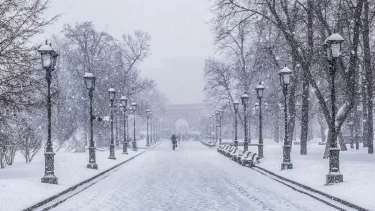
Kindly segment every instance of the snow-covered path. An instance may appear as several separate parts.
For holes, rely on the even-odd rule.
[[[86,210],[90,211],[125,210],[149,211],[154,210],[211,210],[215,211],[240,210],[272,210],[277,211],[290,210],[332,210],[334,209],[303,194],[299,193],[252,170],[238,165],[216,152],[216,149],[209,149],[199,143],[189,142],[180,144],[175,152],[168,141],[159,146],[150,150],[132,161],[123,165],[118,171],[58,206],[53,210]]]

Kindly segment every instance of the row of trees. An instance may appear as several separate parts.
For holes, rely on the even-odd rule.
[[[0,105],[0,159],[1,169],[7,164],[11,166],[16,150],[20,150],[25,157],[26,162],[30,162],[33,158],[35,154],[41,147],[41,140],[37,133],[40,125],[34,124],[33,117],[36,110],[42,107],[44,98],[43,90],[46,85],[44,82],[43,73],[39,70],[38,59],[38,55],[35,50],[36,46],[30,43],[30,39],[36,35],[42,33],[44,27],[52,23],[56,20],[57,16],[50,19],[45,19],[41,18],[42,14],[47,10],[48,1],[38,0],[26,1],[18,0],[12,1],[1,1],[0,6]]]
[[[265,99],[269,104],[272,114],[269,118],[273,124],[274,138],[278,140],[280,110],[278,105],[282,102],[281,89],[277,73],[285,65],[294,71],[288,99],[288,114],[289,138],[293,139],[296,117],[300,117],[301,125],[301,154],[307,154],[306,144],[311,126],[311,121],[315,116],[320,125],[322,139],[328,141],[324,157],[328,157],[328,150],[331,133],[326,138],[324,132],[331,124],[329,89],[329,82],[328,67],[323,46],[325,39],[334,32],[341,34],[345,38],[343,53],[337,68],[336,89],[337,102],[336,131],[340,131],[345,122],[355,119],[358,131],[359,118],[353,118],[350,114],[361,110],[363,114],[363,141],[368,147],[368,153],[373,153],[373,85],[373,67],[375,60],[373,48],[375,43],[369,38],[373,37],[375,6],[374,2],[366,0],[318,0],[214,0],[212,8],[214,16],[211,22],[212,29],[215,34],[216,47],[221,58],[208,58],[205,67],[205,77],[206,81],[205,90],[207,101],[233,111],[233,102],[239,98],[244,92],[249,93],[255,103],[255,87],[259,81],[264,81],[267,86]],[[342,150],[346,150],[346,146],[343,142],[342,133],[336,132]],[[301,110],[301,114],[297,115],[297,110]]]
[[[58,149],[62,147],[76,151],[84,151],[88,138],[88,102],[88,93],[85,87],[83,78],[84,72],[93,72],[97,78],[94,96],[94,113],[102,117],[109,114],[109,100],[107,94],[108,88],[112,87],[117,90],[118,96],[125,95],[132,101],[136,101],[139,107],[140,114],[146,114],[145,110],[152,107],[157,111],[162,111],[167,100],[164,95],[156,90],[154,81],[141,78],[138,66],[150,55],[150,36],[147,32],[136,31],[132,34],[124,34],[118,40],[106,32],[97,30],[91,22],[85,22],[72,25],[65,25],[61,34],[53,35],[51,39],[52,46],[59,54],[56,70],[53,72],[52,83],[53,123],[52,127],[53,143]],[[0,1],[0,162],[2,169],[6,163],[11,164],[17,150],[25,156],[26,162],[30,162],[34,156],[42,147],[46,138],[46,81],[44,77],[45,73],[40,64],[40,56],[36,51],[39,45],[31,42],[32,38],[43,32],[43,28],[58,19],[58,15],[47,20],[42,16],[48,8],[49,0],[12,0],[14,1]],[[108,131],[104,122],[95,124],[95,139],[99,147],[108,145]],[[146,100],[151,98],[155,99],[151,102]]]
[[[73,136],[68,145],[76,151],[83,151],[88,139],[88,94],[83,82],[83,76],[85,72],[92,72],[96,77],[96,89],[94,93],[94,114],[101,116],[108,115],[109,109],[109,100],[107,90],[111,87],[116,88],[118,98],[122,95],[126,95],[130,100],[130,102],[135,101],[140,105],[140,109],[147,107],[144,100],[138,96],[153,93],[162,96],[155,88],[154,81],[147,79],[142,79],[139,74],[138,64],[148,57],[150,50],[150,37],[147,32],[137,31],[132,35],[124,34],[119,41],[106,32],[96,30],[94,26],[91,22],[84,22],[73,25],[65,25],[61,36],[55,35],[52,43],[56,43],[54,48],[60,53],[58,64],[54,77],[55,81],[55,91],[54,93],[56,106],[54,110],[54,123],[56,144],[61,147]],[[99,123],[95,125],[97,146],[106,146],[108,141],[107,137],[108,132],[103,124]]]

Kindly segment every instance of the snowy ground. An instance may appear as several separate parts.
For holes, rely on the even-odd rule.
[[[139,150],[135,152],[128,150],[129,154],[125,155],[121,154],[122,150],[116,150],[116,156],[117,160],[108,160],[109,151],[97,152],[96,154],[97,162],[99,166],[99,170],[86,169],[86,166],[88,162],[88,152],[82,153],[68,153],[61,150],[55,154],[55,174],[58,178],[59,185],[44,184],[40,182],[41,178],[44,174],[44,156],[41,151],[30,164],[26,164],[22,155],[17,154],[13,165],[0,170],[0,202],[1,200],[0,210],[9,211],[24,209],[66,189],[107,169],[136,155],[144,150]]]
[[[286,210],[332,210],[332,208],[305,195],[299,193],[262,175],[255,171],[238,165],[219,154],[214,147],[210,149],[197,142],[181,142],[176,151],[172,151],[170,142],[164,142],[159,146],[150,150],[134,160],[120,167],[118,171],[58,206],[55,210],[67,211],[72,210],[104,211],[109,210],[163,210],[211,210],[215,211],[224,210],[273,210],[277,211]]]
[[[265,159],[262,160],[259,166],[271,171],[282,176],[327,193],[343,199],[371,210],[375,210],[375,155],[371,155],[367,154],[367,148],[363,148],[360,144],[360,150],[352,149],[347,145],[349,151],[340,151],[340,170],[344,177],[344,183],[337,184],[329,186],[325,186],[325,177],[328,172],[328,159],[322,159],[325,145],[318,145],[319,140],[317,139],[308,143],[308,155],[303,156],[299,154],[300,150],[300,145],[293,145],[291,157],[294,169],[281,171],[280,167],[282,160],[282,143],[276,143],[270,140],[265,140],[264,149],[264,153]],[[257,147],[250,147],[251,151],[257,152]],[[252,143],[258,143],[258,140],[252,140]]]

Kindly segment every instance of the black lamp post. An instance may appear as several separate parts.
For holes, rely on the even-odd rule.
[[[150,139],[151,137],[151,142],[155,142],[156,141],[154,137],[155,125],[155,117],[154,113],[151,113],[151,135]]]
[[[155,141],[156,141],[156,128],[157,130],[156,126],[157,128],[156,121],[156,116],[153,112],[151,118],[152,129],[151,136],[152,136],[152,140]]]
[[[335,119],[336,115],[335,106],[336,99],[335,98],[335,81],[336,65],[336,61],[341,55],[341,44],[344,40],[339,34],[335,33],[328,37],[325,41],[324,46],[326,51],[326,55],[329,65],[329,73],[331,81],[331,128],[330,126],[331,134],[330,146],[329,153],[330,151],[329,160],[329,172],[326,176],[326,183],[329,184],[343,182],[343,176],[340,172],[339,163],[339,154],[340,150],[337,145],[337,137],[335,127]]]
[[[216,129],[215,131],[216,123],[216,117],[214,112],[212,115],[212,130],[211,134],[212,138],[212,142],[216,144],[215,139],[215,135]]]
[[[215,144],[218,143],[218,139],[219,137],[218,133],[220,132],[218,132],[219,128],[218,130],[219,127],[220,115],[219,111],[217,111],[214,113],[215,117]]]
[[[353,134],[354,130],[354,123],[352,120],[348,122],[348,124],[350,132],[350,148],[354,148],[354,144],[353,141],[354,143],[354,138]],[[353,119],[353,116],[352,117]]]
[[[128,98],[125,96],[121,96],[121,98],[120,99],[123,111],[124,122],[123,129],[123,139],[124,137],[123,144],[123,153],[121,154],[128,154],[127,149],[128,142],[127,141],[127,110],[127,106]]]
[[[208,127],[208,140],[211,140],[212,136],[211,138],[212,134],[212,130],[211,132],[212,128],[212,124],[209,124]],[[211,121],[209,117],[208,121],[210,122]]]
[[[247,118],[247,107],[249,99],[249,97],[245,92],[245,94],[241,96],[241,99],[244,110],[244,150],[247,151],[248,151],[248,135]]]
[[[126,116],[127,122],[126,120],[126,125],[127,141],[127,145],[128,145],[130,141],[130,137],[129,124],[129,119],[130,119],[129,115],[132,111],[132,107],[130,106],[128,106]]]
[[[238,133],[237,129],[238,125],[237,127],[238,122],[237,124],[238,108],[239,103],[240,102],[237,101],[233,102],[233,104],[235,113],[234,122],[234,146],[237,147],[238,147],[238,136],[237,132]]]
[[[119,115],[120,117],[119,112],[120,112],[119,110],[119,106],[115,105],[114,108],[114,116],[115,132],[115,144],[118,149],[120,145],[119,134]]]
[[[133,149],[131,150],[136,151],[137,151],[136,138],[136,115],[135,117],[136,113],[136,109],[137,105],[134,101],[131,105],[132,106],[133,114],[133,141],[132,146],[133,144]]]
[[[284,111],[284,107],[281,103],[277,104],[279,105],[280,113],[280,119],[282,119]],[[283,139],[282,138],[282,128],[281,130],[282,124],[282,120],[279,120],[279,139]],[[280,140],[278,140],[277,144],[278,143],[279,143]]]
[[[288,139],[288,126],[287,122],[288,118],[287,111],[287,98],[288,86],[290,83],[290,79],[292,72],[289,68],[285,67],[284,68],[280,70],[278,74],[279,74],[280,82],[283,89],[284,101],[284,121],[285,131],[283,151],[283,162],[281,165],[281,170],[287,169],[291,169],[293,168],[293,164],[291,163],[291,159],[290,155],[291,151],[291,144]]]
[[[262,127],[262,103],[263,93],[265,88],[262,84],[262,82],[260,82],[258,86],[255,88],[257,95],[257,97],[259,101],[259,137],[258,152],[258,156],[259,158],[263,158],[264,157],[263,152],[263,144]]]
[[[153,124],[154,124],[153,130],[154,136],[154,141],[157,141],[158,137],[158,118],[154,113],[154,120]]]
[[[58,178],[54,174],[54,157],[55,153],[53,151],[51,137],[51,132],[52,116],[51,109],[52,109],[50,88],[52,77],[52,73],[55,69],[57,59],[58,55],[52,48],[47,42],[39,48],[38,51],[41,56],[41,61],[43,69],[45,69],[46,73],[47,87],[47,110],[48,118],[47,129],[48,133],[47,137],[47,141],[44,156],[45,154],[45,175],[41,179],[42,183],[58,184]]]
[[[147,124],[146,129],[147,127],[146,136],[147,136],[146,139],[147,142],[146,145],[148,148],[150,145],[149,130],[149,119],[151,114],[151,110],[147,109],[146,112],[146,122],[147,120],[146,126]],[[152,133],[151,131],[151,135],[152,137]],[[152,143],[152,138],[151,141]],[[151,130],[152,132],[152,129]]]
[[[157,141],[158,141],[158,137],[159,125],[159,117],[155,116],[155,120],[154,131],[155,135],[154,140]]]
[[[219,115],[219,145],[221,145],[222,141],[222,122],[223,114],[223,110],[220,110],[218,111]]]
[[[115,147],[114,138],[113,129],[114,131],[113,124],[114,112],[113,112],[115,96],[116,96],[116,92],[114,88],[110,88],[108,91],[110,103],[110,146],[110,154],[108,158],[109,159],[116,159],[115,154]]]
[[[360,120],[359,115],[362,115],[360,114],[362,111],[362,107],[361,105],[357,105],[357,111],[356,120],[357,124],[355,124],[355,132],[356,146],[356,150],[359,150],[359,136],[358,138],[359,134],[360,124]]]
[[[120,147],[120,133],[121,125],[120,127],[121,121],[121,114],[123,111],[124,107],[122,103],[121,103],[117,106],[119,107],[118,113],[119,111],[118,116],[118,122],[119,126],[118,130],[119,136],[118,134],[119,138],[119,142],[118,147]],[[121,98],[120,97],[120,102],[121,102]]]
[[[89,91],[90,108],[89,112],[90,120],[90,137],[89,156],[89,163],[87,164],[87,168],[96,169],[98,169],[98,166],[96,162],[95,147],[94,141],[93,138],[93,121],[95,118],[95,116],[93,114],[93,106],[92,108],[93,100],[93,92],[95,88],[95,84],[96,78],[93,74],[93,73],[86,72],[84,75],[84,78],[86,87]]]

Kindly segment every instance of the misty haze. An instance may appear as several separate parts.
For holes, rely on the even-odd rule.
[[[375,2],[369,0],[92,0],[0,0],[0,211],[44,211],[48,210],[65,211],[258,211],[375,210],[375,172],[373,100],[375,56]]]

